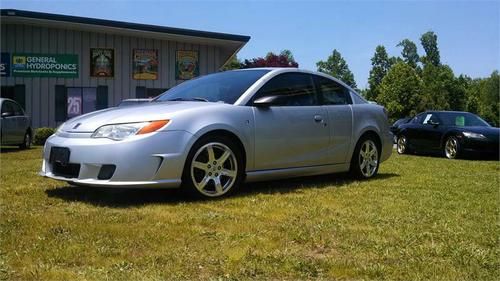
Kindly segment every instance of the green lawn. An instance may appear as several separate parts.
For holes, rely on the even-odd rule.
[[[343,174],[247,185],[238,193],[227,199],[208,201],[192,201],[171,190],[111,190],[78,188],[37,176],[41,161],[41,148],[26,151],[5,148],[1,155],[0,279],[17,280],[127,280],[214,279],[223,280],[268,279],[417,280],[422,279],[445,280],[496,280],[500,276],[499,219],[499,189],[500,161],[449,160],[431,157],[393,155],[389,160],[381,165],[379,176],[369,181],[353,181]]]

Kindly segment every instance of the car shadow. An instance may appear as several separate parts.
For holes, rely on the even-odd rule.
[[[49,189],[45,191],[48,197],[53,198],[57,198],[72,202],[82,202],[98,206],[120,208],[125,208],[151,204],[168,204],[173,205],[197,202],[206,201],[207,199],[198,199],[188,196],[179,189],[125,188],[105,188],[70,186],[65,186],[53,189]],[[333,175],[329,175],[306,177],[254,183],[243,184],[242,188],[226,198],[251,196],[257,194],[280,194],[298,192],[304,188],[314,188],[319,189],[333,186],[338,187],[357,181],[346,174],[337,174]],[[382,173],[367,181],[377,181],[399,176],[398,174],[390,173]],[[225,197],[220,199],[209,199],[210,200],[226,200]]]

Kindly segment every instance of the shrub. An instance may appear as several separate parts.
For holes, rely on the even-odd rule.
[[[33,144],[38,145],[44,145],[46,141],[46,139],[56,132],[54,128],[44,127],[43,127],[35,130],[35,133],[33,139]]]

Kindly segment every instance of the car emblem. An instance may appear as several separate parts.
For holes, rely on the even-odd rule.
[[[71,129],[77,129],[81,124],[82,123],[78,123]]]

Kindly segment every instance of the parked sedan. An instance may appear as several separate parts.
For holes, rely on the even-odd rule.
[[[464,156],[478,156],[485,155],[498,157],[499,153],[499,143],[500,129],[493,127],[476,115],[468,112],[438,111],[428,111],[417,115],[408,123],[400,126],[398,134],[397,149],[398,153],[402,154],[410,152],[429,153],[439,153],[450,159],[458,158]]]
[[[21,106],[16,102],[10,99],[4,98],[0,98],[1,117],[0,118],[0,133],[1,145],[16,145],[22,148],[29,148],[31,145],[32,133],[31,124],[31,120],[29,116],[27,116]]]
[[[169,90],[149,103],[137,106],[111,108],[87,114],[67,121],[46,141],[41,175],[79,185],[93,186],[182,187],[196,195],[216,198],[236,189],[244,180],[248,182],[350,171],[359,178],[370,178],[376,175],[381,162],[389,158],[392,150],[392,137],[389,131],[385,109],[378,105],[369,104],[345,84],[325,74],[289,68],[269,68],[231,71],[212,74],[185,82]]]

